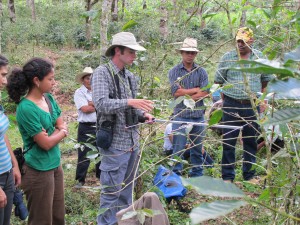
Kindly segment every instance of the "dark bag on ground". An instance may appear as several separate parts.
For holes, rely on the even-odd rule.
[[[177,174],[161,165],[158,167],[158,171],[154,178],[154,185],[156,185],[163,194],[167,201],[169,201],[173,199],[177,200],[185,196],[187,191],[187,190],[182,183],[181,179]]]
[[[96,137],[96,145],[101,148],[104,149],[108,149],[111,145],[113,138],[113,131],[114,123],[110,121],[105,121],[101,123],[99,130],[97,130]]]

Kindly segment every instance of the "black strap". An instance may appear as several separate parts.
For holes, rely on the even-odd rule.
[[[48,106],[50,114],[52,115],[53,111],[52,105],[49,98],[47,94],[43,94],[44,97]]]

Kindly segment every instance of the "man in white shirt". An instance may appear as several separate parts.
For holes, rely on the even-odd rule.
[[[79,122],[78,128],[78,132],[77,141],[82,144],[78,149],[78,160],[76,172],[76,178],[75,178],[78,182],[75,187],[81,188],[84,185],[86,176],[90,161],[86,156],[87,152],[92,150],[83,144],[86,143],[90,143],[96,146],[95,142],[95,138],[92,138],[91,135],[96,136],[96,113],[94,105],[92,101],[92,94],[90,81],[90,77],[93,72],[92,67],[86,67],[81,74],[76,75],[76,82],[83,84],[80,88],[76,90],[74,96],[74,100],[76,107],[78,111],[78,117],[77,121]]]

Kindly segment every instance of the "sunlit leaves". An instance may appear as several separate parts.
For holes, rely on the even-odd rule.
[[[190,214],[190,217],[192,221],[192,224],[199,224],[199,223],[210,219],[214,219],[220,217],[218,216],[223,216],[242,206],[245,206],[247,203],[245,201],[233,200],[227,200],[225,201],[215,201],[211,203],[204,203],[199,206],[200,207],[193,208]]]
[[[183,101],[183,103],[187,108],[194,109],[195,105],[196,104],[194,100],[190,98],[185,98]]]

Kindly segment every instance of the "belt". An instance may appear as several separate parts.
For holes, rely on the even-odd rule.
[[[225,100],[226,98],[232,101],[237,102],[241,104],[251,104],[251,101],[246,99],[236,99],[229,97],[225,95],[224,96]]]
[[[79,123],[84,125],[93,126],[94,125],[95,127],[96,123],[97,122],[79,122]]]

